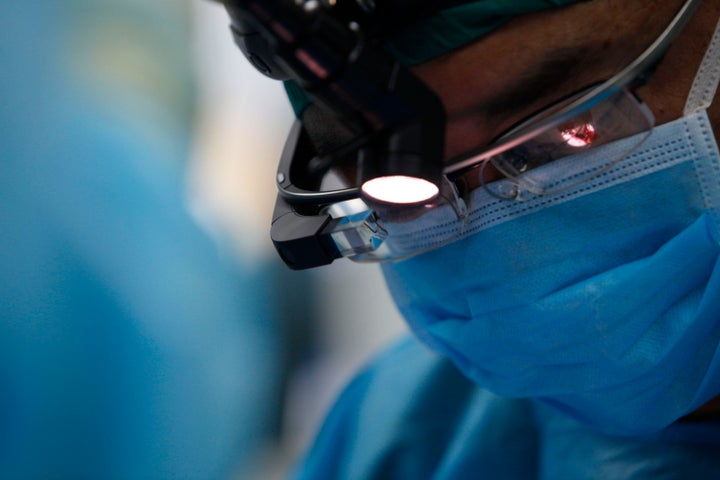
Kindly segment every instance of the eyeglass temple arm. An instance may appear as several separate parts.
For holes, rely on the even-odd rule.
[[[315,197],[314,192],[297,187],[291,182],[291,167],[296,156],[307,157],[308,141],[304,134],[301,122],[296,121],[293,125],[286,141],[281,157],[276,180],[278,189],[271,225],[271,240],[282,259],[291,268],[297,270],[311,268],[328,264],[341,255],[333,240],[326,232],[328,227],[333,221],[329,214],[320,213],[321,206],[313,201],[303,201],[303,196]],[[349,189],[344,195],[356,196]],[[317,187],[311,184],[311,188]]]

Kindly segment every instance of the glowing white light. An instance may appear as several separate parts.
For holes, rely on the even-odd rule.
[[[596,135],[596,131],[593,125],[588,123],[573,127],[561,130],[561,135],[568,145],[574,147],[584,147],[592,143],[595,139]]]
[[[423,202],[433,199],[439,192],[439,188],[431,182],[421,178],[397,175],[398,176],[390,176],[374,178],[364,183],[361,190],[368,196],[372,198],[386,203],[401,204],[414,204]]]

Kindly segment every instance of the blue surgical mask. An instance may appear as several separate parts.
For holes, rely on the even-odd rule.
[[[468,377],[487,389],[509,397],[539,397],[585,423],[614,434],[641,434],[657,431],[720,394],[720,223],[720,158],[707,116],[704,111],[656,128],[639,149],[609,171],[573,189],[549,196],[526,196],[523,202],[500,200],[481,190],[476,192],[481,209],[473,213],[467,230],[475,233],[455,243],[402,262],[386,264],[382,267],[395,301],[417,336],[433,349],[451,358]],[[547,165],[545,173],[562,181],[575,173],[565,163]],[[601,161],[607,150],[586,151],[573,165],[589,165]],[[623,149],[622,141],[607,147]]]

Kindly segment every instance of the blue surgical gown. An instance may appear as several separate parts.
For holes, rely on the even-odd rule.
[[[535,400],[501,398],[477,386],[461,375],[450,362],[429,352],[415,340],[407,339],[385,352],[354,379],[340,396],[306,457],[296,468],[293,475],[294,480],[351,479],[517,480],[664,479],[720,479],[720,421],[699,423],[679,422],[657,435],[646,438],[620,438],[603,435],[581,425]]]

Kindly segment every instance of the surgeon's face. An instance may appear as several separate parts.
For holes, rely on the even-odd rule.
[[[495,32],[468,46],[416,67],[415,71],[442,99],[448,115],[446,157],[451,158],[484,145],[524,118],[585,87],[609,78],[636,58],[663,30],[683,2],[679,0],[645,1],[591,0],[562,8],[519,17]],[[636,91],[653,111],[658,125],[680,117],[692,82],[720,14],[720,2],[705,1],[670,49],[647,84]],[[691,415],[696,419],[720,417],[720,397]],[[716,137],[720,139],[720,101],[715,101],[708,111]]]
[[[537,111],[591,84],[608,79],[636,58],[663,30],[683,2],[679,0],[648,2],[635,1],[597,0],[519,17],[495,32],[468,46],[416,67],[415,72],[440,95],[448,114],[446,157],[450,158],[486,144],[516,123]],[[681,116],[684,100],[695,73],[695,69],[687,68],[682,76],[668,62],[680,55],[686,64],[693,61],[686,52],[681,55],[671,50],[651,82],[639,92],[654,111],[658,124]],[[700,56],[704,48],[696,49]]]

